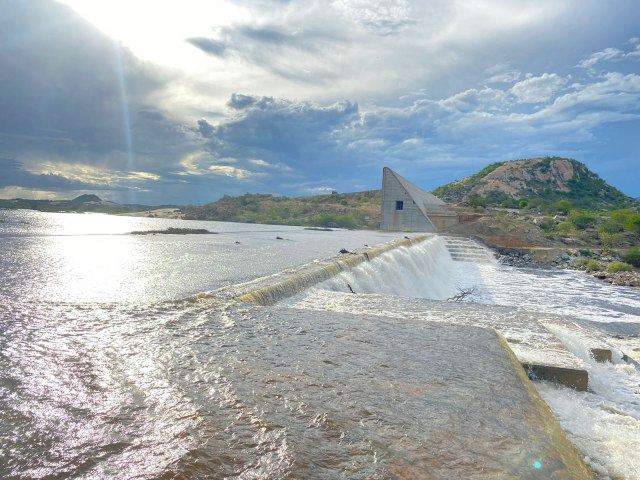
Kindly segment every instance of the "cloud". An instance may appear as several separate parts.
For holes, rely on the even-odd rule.
[[[216,156],[231,156],[235,158],[260,158],[269,163],[305,161],[308,167],[313,160],[326,154],[326,149],[335,149],[337,140],[333,137],[335,130],[347,127],[349,123],[359,119],[358,105],[347,101],[338,103],[325,107],[308,102],[298,102],[267,97],[254,97],[234,95],[230,101],[237,114],[216,126],[208,125],[207,149]]]
[[[640,59],[640,44],[635,36],[634,38],[629,39],[628,43],[634,46],[634,50],[627,51],[617,48],[610,47],[600,51],[591,54],[583,58],[576,66],[584,69],[593,71],[594,67],[598,64],[604,62],[619,62],[628,59],[634,60],[636,59]]]
[[[52,171],[61,170],[63,163],[88,167],[96,166],[116,172],[115,177],[154,181],[173,165],[190,142],[184,126],[172,122],[152,104],[150,98],[169,78],[156,69],[137,60],[126,50],[99,32],[65,6],[53,2],[36,0],[0,4],[0,105],[0,155],[14,159],[36,172],[35,162],[49,162]],[[13,181],[16,186],[46,186],[51,189],[64,188],[96,188],[89,183],[54,174],[30,174],[25,170],[20,175],[12,168]],[[99,188],[111,188],[108,181]]]
[[[551,100],[560,89],[567,83],[567,79],[556,74],[545,73],[537,77],[531,77],[517,83],[511,87],[510,91],[517,99],[518,103],[543,103]]]
[[[426,3],[408,0],[307,2],[267,0],[237,0],[232,21],[181,32],[176,50],[185,55],[186,70],[167,72],[142,62],[58,3],[46,0],[0,2],[0,156],[8,159],[1,174],[31,188],[34,192],[101,185],[118,195],[137,190],[151,202],[209,201],[222,195],[258,191],[291,194],[330,189],[377,188],[382,165],[392,166],[428,188],[471,172],[490,161],[548,154],[564,154],[580,158],[591,148],[616,147],[631,158],[636,144],[610,141],[617,129],[631,132],[639,117],[637,63],[640,56],[640,41],[633,37],[621,45],[620,40],[636,35],[640,12],[634,0],[622,0],[613,8],[600,2],[542,0],[525,4],[506,0],[488,2],[432,0]]]
[[[321,83],[337,75],[316,59],[345,41],[344,34],[330,28],[317,28],[306,15],[307,12],[297,7],[291,9],[293,18],[302,16],[303,28],[293,22],[289,24],[267,23],[250,23],[214,28],[214,37],[192,37],[185,41],[207,54],[219,58],[223,57],[230,62],[251,67],[257,67],[279,78],[284,78],[295,82],[314,83]]]
[[[589,55],[579,62],[577,66],[580,68],[590,69],[594,67],[597,63],[604,61],[608,61],[620,59],[624,56],[624,52],[622,50],[615,48],[607,48],[603,50]]]
[[[13,159],[4,158],[0,158],[0,187],[19,187],[31,189],[55,191],[74,190],[101,190],[110,189],[109,185],[104,183],[86,182],[76,179],[72,179],[60,174],[51,173],[35,174],[25,169],[21,163]]]
[[[224,43],[210,38],[198,37],[191,38],[187,38],[186,41],[206,53],[215,56],[219,57],[223,57],[227,48],[227,47]]]
[[[366,29],[377,35],[386,36],[396,34],[411,25],[418,23],[413,11],[411,2],[404,0],[383,0],[374,3],[366,0],[337,0],[332,2],[332,6],[343,13],[350,21],[359,24]]]
[[[208,170],[218,175],[222,175],[238,179],[241,179],[256,175],[255,173],[247,170],[230,166],[216,165],[212,165],[208,167]]]
[[[312,103],[236,94],[229,99],[229,104],[234,114],[225,120],[213,125],[201,119],[199,126],[208,154],[206,158],[199,157],[196,168],[195,162],[186,163],[185,167],[202,174],[203,170],[239,179],[250,179],[263,182],[281,182],[285,178],[301,180],[306,177],[333,175],[337,167],[346,174],[358,165],[347,148],[342,144],[344,131],[353,128],[353,124],[361,121],[358,105],[351,102],[340,102],[327,106]],[[228,157],[237,161],[231,166],[221,165]],[[349,160],[353,165],[346,165]]]

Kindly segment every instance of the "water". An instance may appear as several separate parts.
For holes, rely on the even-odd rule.
[[[479,286],[475,300],[486,304],[519,305],[548,315],[569,315],[586,326],[604,326],[633,341],[640,311],[637,290],[606,286],[579,275],[508,269],[496,265],[452,263],[437,237],[409,250],[398,250],[361,267],[370,271],[338,279],[291,302],[308,303],[266,308],[238,305],[211,295],[198,295],[319,258],[404,236],[377,232],[320,232],[287,227],[146,219],[93,215],[0,211],[0,478],[392,478],[419,460],[420,445],[434,420],[424,416],[425,406],[417,401],[427,370],[406,367],[420,358],[431,337],[424,321],[409,318],[394,323],[375,315],[385,312],[382,302],[347,318],[333,313],[348,281],[359,294],[392,285],[385,293],[442,299],[470,284]],[[618,358],[613,365],[589,364],[592,392],[579,393],[541,384],[539,389],[600,478],[639,478],[637,446],[639,442],[638,372]],[[159,230],[170,227],[205,228],[219,235],[127,235],[134,230]],[[574,332],[559,332],[568,348],[579,353],[585,349]],[[473,364],[483,369],[481,349]]]
[[[354,313],[365,312],[407,320],[419,319],[481,325],[490,324],[505,314],[504,309],[481,308],[478,304],[510,307],[505,313],[514,318],[531,316],[547,326],[567,349],[583,361],[589,375],[589,392],[579,392],[543,382],[536,384],[541,395],[552,408],[574,444],[580,449],[587,463],[600,479],[640,479],[640,372],[638,366],[622,360],[622,352],[640,361],[640,293],[636,288],[610,286],[578,272],[507,268],[494,262],[477,263],[453,261],[446,250],[444,238],[433,238],[411,249],[398,249],[381,258],[342,274],[283,302],[293,307]],[[444,306],[409,300],[397,301],[388,295],[441,300],[453,297],[458,291],[473,288],[475,293],[465,299],[465,307],[460,309],[458,304]],[[609,345],[613,351],[613,363],[597,363],[588,352],[594,341],[601,346]],[[419,270],[430,274],[421,276],[409,267],[414,255]],[[503,333],[522,336],[522,325],[514,323],[514,329]],[[350,284],[359,295],[346,294],[345,283]],[[558,323],[568,323],[572,329],[560,327]],[[523,334],[532,336],[537,333],[533,330]]]
[[[97,214],[51,214],[28,211],[0,211],[0,241],[2,245],[2,272],[1,296],[24,301],[144,303],[176,299],[277,272],[289,267],[338,253],[341,248],[352,249],[388,241],[399,236],[382,232],[314,231],[296,227],[122,217]],[[134,231],[164,230],[170,227],[197,228],[219,233],[215,235],[127,235]]]

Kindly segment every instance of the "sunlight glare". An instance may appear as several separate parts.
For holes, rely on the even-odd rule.
[[[210,37],[214,27],[229,25],[247,18],[248,13],[245,9],[222,0],[213,2],[205,0],[184,0],[180,2],[157,2],[149,0],[138,0],[134,2],[127,0],[112,0],[108,2],[101,0],[61,0],[99,29],[115,40],[123,43],[142,59],[154,62],[164,66],[187,68],[195,62],[200,63],[206,60],[202,53],[185,41],[186,38],[202,36]]]

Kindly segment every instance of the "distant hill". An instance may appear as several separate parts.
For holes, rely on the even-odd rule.
[[[226,196],[219,200],[202,206],[189,206],[180,208],[185,219],[229,221],[251,223],[260,223],[315,226],[333,228],[379,228],[381,192],[378,190],[352,193],[323,195],[304,197],[288,197],[265,194],[247,194],[237,197]]]
[[[102,202],[102,199],[96,195],[92,194],[85,194],[77,197],[72,200],[71,199],[71,203],[75,203],[76,204],[81,203],[98,202]]]
[[[435,195],[448,202],[475,205],[492,204],[508,206],[523,200],[530,204],[548,204],[562,200],[568,200],[574,208],[584,208],[601,211],[633,206],[637,202],[605,182],[583,164],[575,160],[556,157],[547,157],[494,163],[471,176],[445,185],[434,190]]]
[[[27,209],[48,212],[90,212],[114,214],[127,213],[146,209],[150,208],[145,206],[128,206],[105,200],[93,194],[85,194],[77,197],[71,200],[41,200],[19,199],[0,200],[0,208],[11,209]]]

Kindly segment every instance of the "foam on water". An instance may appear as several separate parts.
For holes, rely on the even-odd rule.
[[[491,312],[474,313],[473,302],[514,307],[514,315],[528,315],[526,311],[535,312],[536,319],[548,320],[545,326],[558,338],[567,349],[583,361],[589,373],[589,392],[579,392],[543,382],[536,383],[540,392],[598,477],[604,479],[640,479],[640,375],[636,367],[622,360],[623,352],[613,346],[613,363],[598,364],[588,352],[595,339],[600,342],[609,338],[615,346],[615,339],[607,336],[608,329],[594,330],[594,325],[619,325],[613,330],[635,332],[640,321],[640,296],[637,289],[607,285],[581,273],[504,267],[494,263],[454,262],[444,249],[443,239],[435,238],[411,248],[390,252],[371,262],[334,278],[288,301],[289,305],[301,308],[324,309],[349,312],[366,311],[380,315],[395,316],[402,312],[402,318],[429,318],[429,313],[411,314],[420,310],[420,305],[407,300],[404,309],[399,307],[403,301],[394,302],[378,294],[434,299],[448,298],[455,289],[476,288],[475,294],[467,300],[466,311],[458,313],[463,323],[473,322],[474,314],[478,325],[486,321]],[[344,295],[347,282],[353,287],[361,301],[355,302],[351,295]],[[442,320],[456,322],[455,315],[449,315],[439,310],[433,313]],[[626,337],[628,346],[638,345],[637,337]],[[564,328],[561,323],[570,324],[577,328]],[[632,328],[622,330],[623,321]]]
[[[379,293],[423,298],[440,299],[446,299],[454,294],[456,286],[454,280],[449,273],[454,266],[454,262],[446,249],[442,237],[434,236],[414,246],[397,248],[375,258],[368,262],[362,263],[351,270],[340,274],[318,285],[315,290],[349,291],[348,284],[356,293]]]

